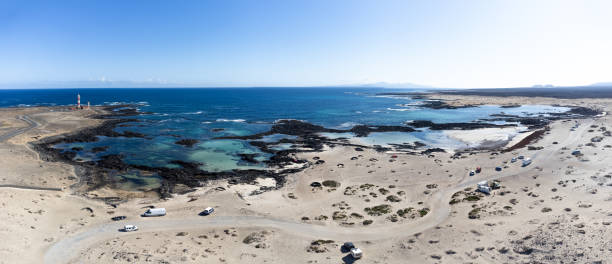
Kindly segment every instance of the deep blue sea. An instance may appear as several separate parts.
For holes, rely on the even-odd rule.
[[[152,139],[134,138],[100,138],[98,142],[72,144],[68,147],[84,147],[77,158],[84,160],[94,159],[98,156],[117,153],[125,155],[126,162],[152,166],[176,166],[167,162],[177,159],[202,162],[202,168],[211,171],[216,171],[263,166],[243,163],[235,154],[242,153],[260,153],[257,149],[240,140],[210,140],[214,137],[230,135],[245,135],[266,131],[278,119],[297,119],[332,128],[348,129],[357,124],[380,125],[400,125],[409,120],[430,120],[436,122],[469,122],[501,113],[521,115],[536,115],[544,113],[567,111],[562,107],[528,105],[515,108],[502,108],[492,105],[471,108],[435,110],[417,107],[420,100],[375,95],[379,93],[412,91],[404,89],[362,88],[223,88],[187,89],[48,89],[26,90],[0,90],[0,107],[46,105],[75,105],[77,92],[81,95],[81,103],[86,105],[88,101],[93,105],[106,105],[128,103],[136,103],[141,111],[153,113],[139,116],[139,122],[133,126],[116,128],[117,131],[128,130],[144,133]],[[373,133],[365,142],[376,144],[411,142],[418,140],[437,147],[459,144],[434,131],[424,131],[411,133]],[[190,148],[173,143],[181,138],[191,138],[201,140],[198,144]],[[89,150],[96,146],[110,146],[109,150],[94,155]],[[266,138],[273,141],[283,135]],[[213,128],[224,128],[219,132],[214,132]],[[267,154],[261,153],[260,159],[265,159]],[[279,150],[289,146],[278,145]]]

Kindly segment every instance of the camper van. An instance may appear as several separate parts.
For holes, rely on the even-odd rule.
[[[525,158],[523,161],[522,166],[524,167],[530,165],[532,161],[530,158]]]
[[[154,216],[165,216],[166,214],[166,209],[164,208],[151,208],[144,212],[145,213],[141,216],[147,217]]]
[[[478,185],[478,189],[477,190],[481,192],[486,194],[490,194],[491,188],[485,185]]]
[[[477,184],[477,190],[481,192],[486,194],[490,194],[491,189],[487,181],[482,181]]]

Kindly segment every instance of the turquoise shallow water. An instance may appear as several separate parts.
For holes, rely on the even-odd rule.
[[[94,160],[103,155],[122,154],[128,163],[152,166],[177,167],[169,161],[176,160],[202,162],[202,169],[213,171],[250,168],[261,168],[262,164],[252,164],[241,161],[237,154],[244,153],[259,154],[255,159],[264,160],[271,154],[263,153],[242,140],[213,140],[216,136],[242,136],[267,131],[277,119],[297,119],[331,128],[348,129],[357,124],[380,125],[401,125],[410,120],[430,120],[436,122],[468,122],[490,117],[490,115],[503,113],[512,115],[529,116],[545,115],[552,112],[565,112],[568,108],[536,105],[530,105],[513,108],[502,108],[492,105],[471,108],[435,110],[417,107],[421,100],[383,96],[376,93],[406,91],[394,89],[368,88],[212,88],[207,89],[65,89],[43,90],[0,90],[0,106],[53,105],[67,105],[76,103],[76,94],[80,92],[82,103],[90,101],[92,105],[131,103],[138,105],[139,110],[151,113],[139,116],[137,122],[128,123],[126,127],[116,127],[117,132],[132,131],[146,134],[148,138],[114,138],[100,137],[97,142],[59,145],[60,148],[81,147],[76,157],[82,160]],[[440,131],[425,131],[410,133],[374,133],[361,141],[370,144],[383,144],[419,141],[435,146],[460,147],[460,143],[444,137]],[[173,143],[183,138],[198,139],[199,143],[190,148]],[[272,135],[263,139],[268,142],[275,142],[287,135]],[[92,154],[91,148],[108,145],[108,150]],[[288,149],[291,144],[278,144],[275,149]],[[127,175],[128,182],[141,176]],[[352,136],[348,134],[335,136]]]

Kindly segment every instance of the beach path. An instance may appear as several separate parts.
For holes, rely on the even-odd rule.
[[[33,120],[29,117],[26,115],[22,115],[24,116],[17,116],[16,119],[26,122],[28,125],[27,127],[19,128],[13,130],[8,132],[3,135],[0,135],[0,142],[4,142],[9,139],[13,137],[26,132],[40,125],[39,123]]]

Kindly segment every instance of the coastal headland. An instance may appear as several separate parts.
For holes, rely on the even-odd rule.
[[[343,242],[352,241],[364,251],[363,263],[466,263],[558,263],[562,262],[603,263],[612,258],[611,198],[612,121],[607,114],[612,108],[611,98],[586,98],[473,94],[429,93],[425,94],[393,94],[397,96],[420,96],[428,99],[421,107],[440,109],[492,104],[510,108],[526,104],[567,106],[569,112],[539,117],[502,115],[467,123],[434,123],[427,120],[415,120],[400,126],[360,125],[345,129],[329,128],[296,120],[279,120],[267,131],[252,135],[226,136],[222,139],[242,140],[270,155],[261,169],[206,172],[196,163],[178,160],[173,168],[136,165],[126,162],[120,154],[107,155],[92,161],[77,160],[76,150],[56,148],[57,144],[96,141],[100,137],[148,137],[141,133],[114,129],[142,114],[129,105],[102,107],[73,111],[65,107],[0,108],[0,197],[5,214],[1,214],[3,243],[0,248],[0,263],[282,263],[355,263],[341,248]],[[417,143],[383,146],[366,144],[358,139],[378,132],[411,132],[423,128],[442,131],[467,142],[479,142],[478,146],[451,151]],[[162,186],[149,190],[127,190],[119,188],[116,173],[135,170],[144,175],[159,175]],[[502,187],[487,194],[476,191],[477,182],[498,180]],[[168,215],[156,218],[143,218],[139,215],[150,207],[165,207]],[[528,128],[511,138],[498,137],[499,131],[516,129],[519,125]],[[353,139],[324,137],[324,133],[350,133],[357,135]],[[141,229],[135,233],[117,232],[125,224],[137,224]],[[274,133],[295,136],[271,142],[261,139]],[[198,216],[208,205],[216,209],[212,216]],[[290,144],[291,148],[279,151],[271,146],[280,143]],[[259,162],[254,156],[245,154],[240,157],[246,162]],[[196,142],[184,138],[176,143],[188,147]],[[518,156],[531,159],[531,164],[523,166]],[[126,216],[127,220],[111,221],[113,216]],[[482,172],[470,175],[479,166]]]

